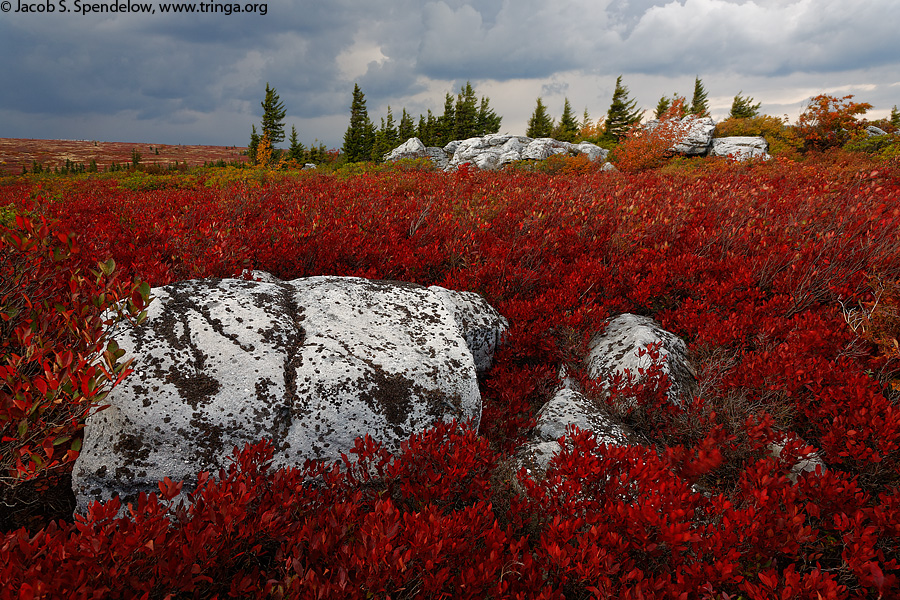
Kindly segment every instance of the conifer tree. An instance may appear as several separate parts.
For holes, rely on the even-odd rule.
[[[393,116],[391,107],[387,106],[387,118],[382,118],[380,127],[375,136],[371,155],[371,159],[376,162],[382,162],[384,159],[384,155],[388,153],[398,145],[398,133]]]
[[[894,105],[891,111],[890,116],[890,123],[896,127],[900,128],[900,111],[898,111],[897,105]]]
[[[250,142],[248,148],[248,157],[251,164],[255,164],[257,151],[261,138],[256,129],[255,124],[252,125]]]
[[[670,98],[665,96],[660,99],[654,113],[654,117],[657,119],[662,119],[667,113],[671,107],[677,104],[680,108],[677,117],[681,118],[687,115],[688,111],[686,105],[685,98],[676,93],[674,93]]]
[[[667,112],[671,105],[671,101],[669,97],[663,95],[660,99],[654,112],[654,117],[657,119],[661,119],[663,115]]]
[[[412,118],[405,108],[403,108],[400,123],[398,129],[398,141],[402,143],[415,136],[415,126]]]
[[[283,121],[285,117],[286,113],[284,106],[274,88],[270,88],[268,82],[266,88],[265,99],[260,103],[263,109],[262,124],[262,135],[267,137],[272,145],[282,142],[285,138]]]
[[[288,157],[293,160],[297,161],[299,163],[304,163],[306,156],[306,149],[304,145],[299,142],[297,131],[295,126],[292,125],[291,134],[289,140],[290,145],[288,152]]]
[[[368,116],[365,98],[357,83],[355,84],[351,106],[351,114],[350,125],[345,133],[342,151],[347,158],[348,162],[357,162],[369,160],[372,154],[375,135],[375,129]]]
[[[622,84],[621,74],[616,81],[616,85],[611,104],[607,114],[603,135],[607,138],[617,140],[622,138],[635,123],[639,122],[644,111],[636,108],[636,100],[629,99],[628,88]]]
[[[739,91],[739,94],[734,97],[729,116],[729,118],[753,118],[759,115],[759,110],[761,103],[753,104],[753,97],[743,97]]]
[[[688,111],[691,114],[703,117],[709,116],[708,111],[707,93],[702,83],[702,82],[698,75],[695,79],[695,86],[691,105]]]
[[[486,97],[481,97],[477,120],[477,130],[476,135],[485,135],[499,132],[502,117],[498,116],[495,112],[489,105],[489,99]]]
[[[455,139],[454,137],[456,128],[455,125],[456,121],[454,100],[450,93],[446,93],[443,114],[437,118],[436,131],[437,145],[443,146]]]
[[[419,122],[416,131],[416,135],[425,146],[432,146],[439,145],[440,141],[438,137],[438,121],[429,108],[427,112],[427,118],[420,114]]]
[[[470,82],[467,81],[457,96],[455,110],[454,139],[466,139],[478,135],[478,130],[477,123],[478,113],[477,98]]]
[[[574,142],[577,138],[579,130],[579,125],[572,113],[572,108],[567,97],[564,103],[564,109],[559,121],[553,129],[552,137],[561,141]]]
[[[526,137],[537,138],[549,137],[552,133],[553,127],[553,121],[547,112],[546,108],[542,101],[542,98],[538,97],[535,110],[528,122],[528,126],[526,132]]]

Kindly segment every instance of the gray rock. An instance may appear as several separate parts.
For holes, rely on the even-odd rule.
[[[538,138],[530,142],[521,153],[521,159],[534,160],[543,160],[555,154],[564,154],[569,152],[573,145],[569,143],[560,141],[550,138]]]
[[[462,144],[463,140],[455,140],[450,142],[443,147],[443,150],[445,154],[452,157],[455,153],[460,144]]]
[[[586,360],[588,377],[605,381],[610,377],[619,374],[626,379],[629,372],[636,381],[640,376],[638,371],[651,367],[650,355],[639,356],[641,350],[649,344],[661,342],[659,357],[662,371],[670,377],[671,385],[668,394],[673,404],[680,405],[690,396],[697,394],[699,390],[694,369],[689,361],[686,345],[682,339],[664,329],[652,318],[626,313],[613,318],[602,333],[595,336],[590,343]]]
[[[479,294],[465,291],[461,292],[448,290],[439,286],[430,286],[429,289],[436,295],[453,318],[473,357],[477,374],[484,374],[491,368],[494,355],[508,329],[508,321]]]
[[[633,434],[627,427],[619,423],[580,392],[574,389],[564,388],[556,393],[552,399],[543,406],[538,415],[536,426],[529,441],[525,444],[519,454],[519,464],[538,476],[546,473],[550,459],[561,450],[559,439],[567,433],[567,429],[573,427],[593,433],[598,443],[619,446],[633,445]]]
[[[426,147],[426,157],[432,161],[438,169],[443,170],[448,166],[449,158],[442,148],[434,147]]]
[[[567,153],[576,154],[585,154],[593,161],[605,160],[608,151],[588,142],[574,144],[549,138],[534,139],[524,136],[516,136],[504,134],[492,134],[486,136],[453,142],[444,147],[444,151],[452,156],[445,170],[452,170],[463,164],[469,163],[481,169],[495,169],[520,160],[543,160],[555,154]]]
[[[602,165],[601,170],[601,171],[606,172],[617,172],[619,171],[614,164],[610,163],[611,162],[607,162]]]
[[[589,159],[593,162],[601,162],[606,161],[609,153],[609,150],[600,147],[590,142],[581,142],[573,146],[579,152],[588,156]]]
[[[394,161],[404,159],[411,159],[422,158],[426,156],[426,147],[418,138],[414,137],[408,140],[390,152],[384,155],[384,161]]]
[[[793,466],[787,476],[792,483],[796,483],[801,475],[805,473],[816,473],[818,468],[820,473],[824,473],[827,467],[817,452],[813,452],[800,458]],[[781,432],[769,446],[770,456],[774,458],[779,459],[786,445],[787,439],[787,435]]]
[[[193,280],[154,289],[147,321],[140,327],[123,326],[113,337],[134,361],[135,371],[105,398],[110,407],[87,419],[82,450],[72,472],[79,513],[85,511],[90,502],[120,495],[127,503],[142,491],[152,491],[163,477],[185,481],[185,491],[191,491],[197,471],[224,468],[234,447],[270,438],[276,450],[274,466],[301,466],[306,459],[338,460],[341,453],[348,453],[357,437],[368,433],[394,451],[403,440],[441,420],[472,419],[477,428],[482,410],[472,346],[482,370],[489,362],[506,320],[473,294],[397,282],[331,277],[316,277],[291,281]]]
[[[675,152],[689,156],[704,155],[709,151],[712,142],[715,123],[711,117],[698,117],[694,115],[689,115],[681,119],[681,124],[685,127],[686,133],[673,148]]]
[[[740,160],[745,160],[755,158],[761,158],[765,160],[771,158],[768,152],[768,143],[764,137],[744,136],[733,136],[731,137],[717,138],[713,139],[712,146],[709,152],[710,156],[731,157]]]
[[[867,136],[872,137],[884,135],[887,135],[887,132],[873,125],[870,125],[866,127]]]

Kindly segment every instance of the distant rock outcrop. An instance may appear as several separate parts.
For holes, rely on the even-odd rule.
[[[491,134],[485,136],[453,141],[442,148],[427,147],[417,138],[411,138],[384,156],[386,161],[416,158],[429,158],[441,170],[454,170],[464,164],[471,164],[480,169],[492,170],[520,160],[543,160],[556,154],[586,155],[592,162],[604,162],[608,154],[607,150],[588,142],[575,144],[548,138],[535,138],[503,134]]]

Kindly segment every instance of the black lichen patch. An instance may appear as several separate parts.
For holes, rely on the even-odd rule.
[[[178,367],[172,367],[166,375],[165,381],[175,386],[182,398],[195,410],[201,405],[209,403],[221,388],[221,383],[200,370],[190,374],[182,373]]]
[[[121,456],[125,464],[140,466],[147,466],[147,460],[150,456],[151,450],[146,443],[141,435],[132,432],[126,427],[113,446],[113,451]]]
[[[388,422],[398,434],[403,435],[400,426],[405,423],[413,407],[413,382],[401,374],[393,373],[386,373],[381,367],[376,367],[369,372],[367,380],[368,388],[360,391],[360,397],[374,412],[383,414]]]
[[[206,469],[218,464],[219,457],[224,449],[224,438],[228,431],[221,426],[210,423],[201,412],[194,412],[190,424],[192,428],[190,442],[194,444],[194,455],[199,463],[194,465],[200,469]]]

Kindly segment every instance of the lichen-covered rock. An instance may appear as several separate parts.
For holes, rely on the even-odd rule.
[[[674,147],[674,151],[687,156],[706,155],[711,147],[715,125],[714,119],[707,117],[698,117],[694,115],[689,115],[681,119],[681,124],[686,128],[686,132]]]
[[[588,142],[575,144],[548,138],[533,139],[529,137],[504,134],[490,134],[484,136],[452,141],[442,148],[425,147],[418,138],[411,138],[384,156],[386,161],[414,158],[428,157],[440,170],[451,171],[464,164],[470,164],[482,170],[493,170],[520,160],[543,160],[555,154],[565,153],[586,155],[591,161],[598,162],[605,161],[608,154],[607,150]]]
[[[744,160],[756,158],[769,159],[768,148],[768,143],[763,136],[730,136],[732,137],[714,138],[709,152],[710,156],[729,157],[739,160]]]
[[[669,390],[669,398],[675,405],[680,405],[690,396],[699,392],[695,372],[688,358],[687,346],[681,338],[665,330],[654,320],[648,317],[625,313],[610,320],[605,330],[591,340],[586,360],[588,376],[603,381],[618,373],[624,377],[627,371],[637,380],[640,369],[648,369],[652,362],[649,354],[639,355],[650,344],[661,343],[659,358],[662,371],[668,375],[672,384]]]
[[[492,364],[493,356],[508,328],[508,321],[481,296],[473,292],[448,290],[439,286],[430,286],[429,289],[437,296],[454,319],[473,357],[476,370],[480,375],[487,372]]]
[[[412,159],[426,157],[426,148],[419,138],[414,137],[409,139],[399,146],[383,156],[385,161],[392,161],[404,159]]]
[[[492,323],[505,328],[505,320],[475,295],[399,282],[332,277],[316,277],[291,281],[193,280],[154,289],[147,321],[140,327],[124,326],[114,337],[134,360],[135,372],[109,394],[106,409],[87,419],[82,451],[73,469],[73,484],[80,513],[93,501],[120,495],[127,501],[141,491],[152,491],[163,477],[184,481],[188,491],[198,471],[224,468],[233,448],[268,437],[276,448],[274,466],[301,465],[307,459],[337,460],[352,448],[355,438],[368,434],[395,451],[401,441],[443,419],[480,420],[481,402],[476,376],[476,360],[468,344],[477,348],[481,368],[490,363],[490,351],[500,339],[501,331],[489,331]]]
[[[544,405],[537,416],[537,423],[528,442],[523,447],[519,454],[519,465],[525,467],[530,474],[540,476],[546,473],[550,459],[561,450],[559,439],[566,434],[569,427],[576,427],[581,430],[592,432],[599,443],[608,445],[625,446],[633,444],[633,433],[624,425],[617,421],[583,394],[575,389],[563,388],[558,391],[551,400]]]

